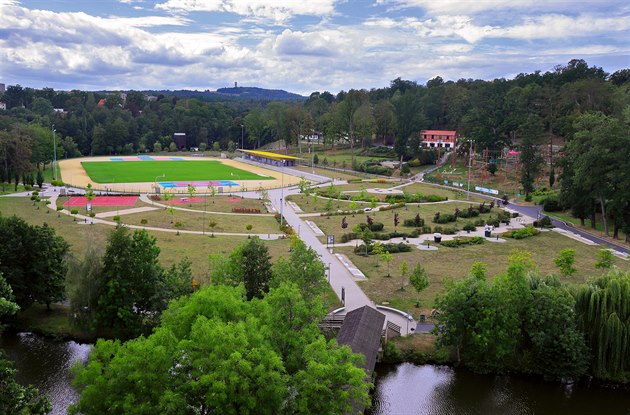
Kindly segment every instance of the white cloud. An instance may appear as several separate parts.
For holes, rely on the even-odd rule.
[[[554,12],[564,12],[591,11],[605,8],[606,7],[622,7],[628,4],[623,0],[582,0],[578,1],[558,0],[546,0],[542,1],[538,0],[376,0],[376,4],[391,5],[406,8],[416,7],[421,8],[433,14],[475,14],[486,13],[493,14],[502,11],[526,11],[529,13],[534,13],[543,12],[547,13]]]
[[[286,28],[275,40],[274,49],[278,54],[285,55],[305,55],[325,57],[329,57],[337,55],[339,50],[335,46],[335,40],[323,33],[312,33],[294,32]]]
[[[276,0],[272,1],[266,0],[167,0],[166,2],[157,4],[155,8],[174,12],[183,13],[187,13],[195,11],[214,12],[228,12],[237,14],[243,16],[249,16],[266,19],[280,23],[285,21],[296,15],[323,16],[334,13],[334,5],[337,0]]]

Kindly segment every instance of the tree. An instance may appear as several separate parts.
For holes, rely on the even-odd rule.
[[[418,294],[418,298],[416,303],[416,307],[419,307],[420,303],[420,297],[419,299],[420,292],[427,288],[429,284],[428,275],[425,269],[419,264],[417,264],[412,271],[410,278],[410,282]]]
[[[70,307],[73,324],[84,330],[90,331],[94,329],[94,315],[97,308],[99,294],[103,291],[105,281],[103,273],[103,253],[104,249],[91,239],[86,245],[87,249],[82,259],[70,255],[68,262],[68,271],[66,276],[68,296],[70,301]]]
[[[72,408],[71,413],[95,414],[162,413],[232,414],[321,413],[345,413],[351,411],[353,403],[364,405],[369,404],[368,390],[370,385],[365,380],[365,372],[358,367],[361,357],[352,353],[348,347],[339,347],[335,341],[327,342],[317,329],[318,315],[323,309],[313,310],[305,304],[296,285],[283,283],[258,301],[246,301],[244,288],[213,285],[201,289],[190,296],[173,301],[165,312],[159,327],[149,337],[140,337],[122,344],[118,341],[98,341],[86,366],[79,363],[74,368],[76,377],[74,382],[80,393],[80,400]]]
[[[496,163],[492,162],[488,164],[488,172],[493,176],[494,176],[497,170],[497,166]]]
[[[67,268],[65,259],[69,246],[61,236],[56,235],[55,230],[45,224],[41,226],[31,226],[18,217],[0,217],[0,234],[4,240],[0,247],[0,271],[5,277],[12,289],[17,303],[20,307],[25,308],[34,302],[45,304],[49,307],[52,302],[61,301],[66,298],[65,287],[65,275]]]
[[[12,363],[8,360],[4,358],[4,352],[0,351],[0,413],[7,414],[18,414],[41,415],[48,414],[52,409],[52,405],[46,396],[40,394],[38,390],[32,386],[22,386],[16,382],[15,378],[16,370],[12,368]]]
[[[89,204],[91,210],[91,203],[93,199],[94,201],[95,196],[91,183],[88,183],[86,187],[85,195],[88,206]]]
[[[155,237],[150,236],[144,229],[134,231],[132,235],[127,228],[119,226],[109,235],[107,246],[103,257],[102,288],[99,293],[94,316],[94,326],[102,333],[113,335],[119,338],[131,338],[147,331],[156,324],[165,306],[165,297],[169,298],[163,270],[158,261],[160,250],[157,246]]]
[[[404,291],[408,276],[409,268],[407,261],[403,261],[400,265],[401,281],[401,286],[400,291]]]
[[[288,261],[281,257],[273,266],[273,281],[269,283],[276,288],[282,283],[289,282],[299,287],[302,296],[305,301],[311,302],[323,294],[327,285],[327,281],[325,275],[326,269],[324,265],[321,261],[318,253],[298,238],[294,236],[291,240],[291,252]]]
[[[210,227],[211,231],[212,232],[211,237],[214,237],[214,229],[217,225],[218,224],[214,221],[210,221],[212,222],[209,222],[208,226]]]
[[[174,198],[174,194],[172,192],[166,191],[164,193],[164,200],[167,205],[165,209],[166,213],[171,215],[171,223],[173,223],[174,219],[174,208],[171,202]]]
[[[596,268],[609,269],[613,266],[614,262],[614,257],[612,253],[609,249],[600,249],[597,253],[597,261],[595,264]]]
[[[573,266],[575,263],[575,259],[576,251],[573,249],[567,248],[561,250],[558,257],[554,258],[554,263],[560,270],[563,276],[567,277],[572,275],[577,271]]]
[[[188,195],[189,193],[189,198],[191,199],[195,196],[196,192],[196,188],[191,184],[188,184],[187,189]],[[189,205],[190,206],[192,206],[191,202]]]
[[[390,265],[393,259],[393,254],[386,250],[383,250],[380,256],[383,261],[386,262],[387,266],[387,277],[391,277],[390,272]]]
[[[0,318],[4,316],[13,315],[19,310],[19,306],[14,302],[14,298],[12,290],[10,286],[0,272]],[[0,333],[2,328],[0,324]]]
[[[630,273],[624,273],[616,268],[601,277],[586,284],[581,285],[575,294],[575,311],[580,329],[584,332],[593,357],[591,363],[592,371],[595,376],[599,378],[622,382],[630,381],[630,360],[626,357],[630,356],[630,342],[622,340],[630,330],[630,311],[628,307],[630,303]]]
[[[44,182],[44,178],[42,173],[41,170],[39,170],[37,171],[37,175],[36,182],[37,184],[40,189],[42,188]]]
[[[246,229],[248,233],[248,238],[252,235],[249,235],[249,234],[251,231],[253,227],[253,225],[249,224],[247,224],[246,227]]]
[[[399,216],[397,212],[394,213],[394,218],[393,218],[395,230],[399,223]]]
[[[341,227],[342,229],[346,229],[348,226],[348,224],[345,215],[342,219],[341,223]]]
[[[528,202],[532,199],[530,195],[534,190],[535,180],[539,172],[542,159],[538,152],[537,146],[540,142],[543,130],[542,124],[538,117],[530,114],[519,128],[521,133],[520,156],[520,161],[522,165],[521,172],[521,184],[525,193],[525,197]]]

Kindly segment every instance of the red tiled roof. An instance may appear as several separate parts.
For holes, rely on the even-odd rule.
[[[456,131],[448,130],[423,130],[422,129],[421,134],[440,135],[456,135],[457,132]]]
[[[103,97],[102,99],[100,99],[97,105],[99,107],[101,107],[105,105],[106,101]]]

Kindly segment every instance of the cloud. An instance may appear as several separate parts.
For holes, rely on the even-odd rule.
[[[470,15],[485,13],[494,14],[506,11],[525,11],[530,14],[534,13],[567,12],[571,13],[609,8],[618,8],[627,6],[625,0],[605,0],[589,1],[583,0],[579,1],[551,0],[542,1],[538,0],[375,0],[378,5],[391,5],[398,8],[421,8],[434,15],[453,14],[457,15],[466,14]]]
[[[233,13],[243,16],[248,16],[270,20],[277,23],[284,22],[297,15],[320,16],[331,15],[334,11],[334,4],[339,0],[276,0],[272,1],[264,0],[167,0],[166,2],[157,4],[156,9],[179,13],[188,13],[197,11],[208,12],[226,12]]]
[[[274,49],[278,54],[285,55],[302,55],[326,57],[336,56],[338,52],[334,47],[334,41],[327,36],[317,33],[310,33],[296,32],[286,29],[275,39]]]

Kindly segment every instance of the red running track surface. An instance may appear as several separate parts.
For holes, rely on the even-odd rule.
[[[95,196],[91,202],[92,206],[134,206],[139,196]],[[72,196],[63,206],[71,207],[76,206],[87,206],[87,200],[85,196]]]

